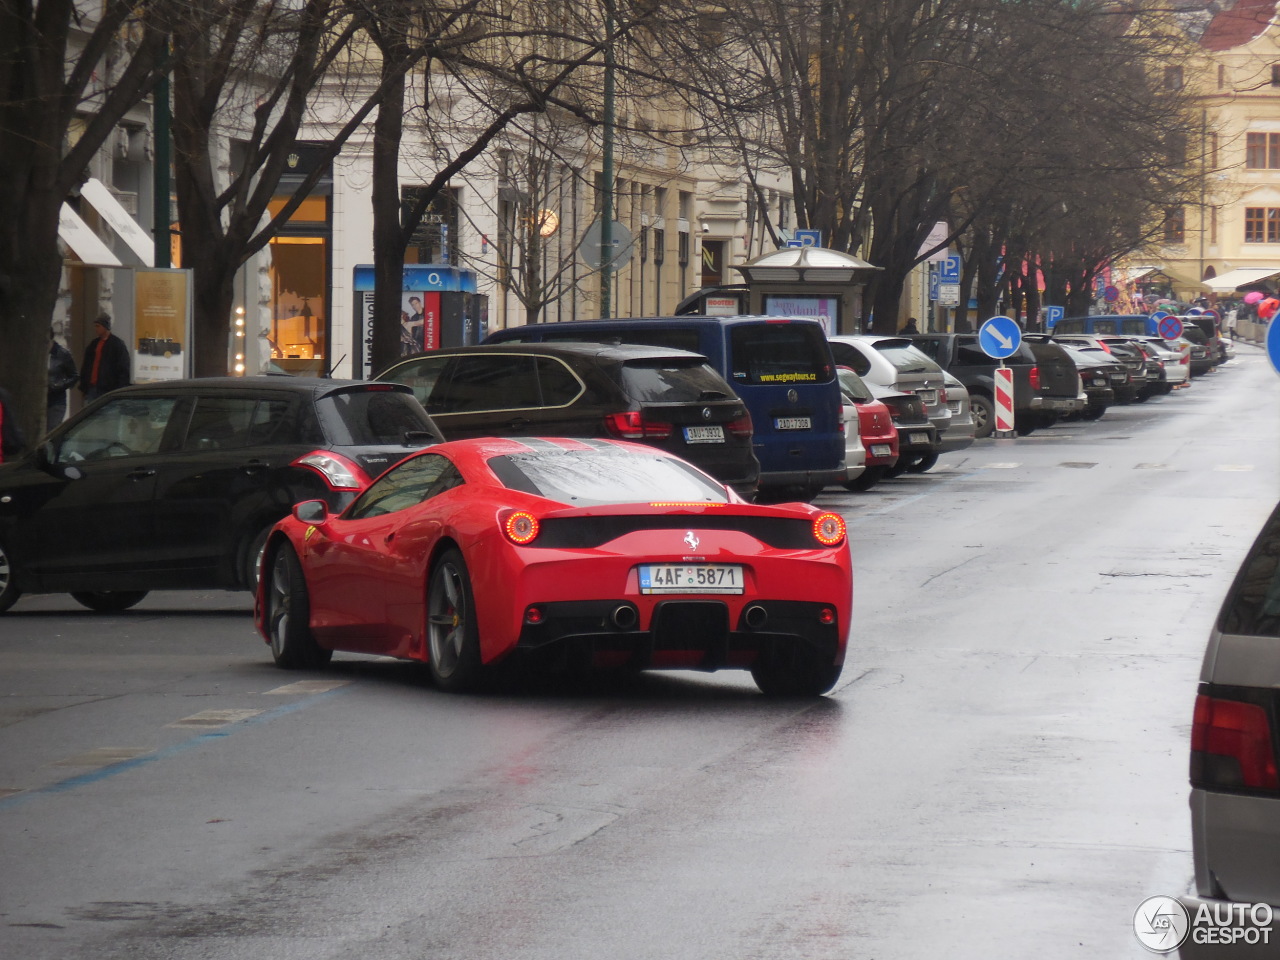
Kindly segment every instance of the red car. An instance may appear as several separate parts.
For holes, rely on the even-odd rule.
[[[852,562],[843,518],[803,503],[754,506],[678,457],[648,446],[609,440],[479,438],[438,444],[391,467],[339,515],[321,501],[303,502],[275,527],[264,556],[256,607],[257,625],[281,668],[314,668],[326,665],[335,649],[426,661],[439,688],[472,690],[500,663],[657,669],[748,669],[763,692],[774,695],[820,695],[835,686],[844,660],[852,606]]]
[[[837,370],[841,393],[857,407],[862,445],[866,451],[865,470],[861,475],[845,484],[848,489],[858,491],[869,489],[888,474],[889,469],[895,465],[900,454],[898,431],[888,407],[874,396],[859,376],[851,368],[841,367]]]

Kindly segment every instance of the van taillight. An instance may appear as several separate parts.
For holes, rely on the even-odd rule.
[[[349,459],[329,451],[317,450],[298,458],[291,465],[309,468],[320,474],[330,488],[336,491],[347,490],[362,490],[370,484],[370,479],[363,469]]]
[[[749,413],[744,413],[742,416],[726,424],[726,428],[731,435],[738,437],[751,437],[753,430],[753,424]]]
[[[1038,365],[1034,365],[1030,368],[1029,375],[1031,389],[1038,392],[1041,388],[1040,383],[1040,374]]]
[[[1280,791],[1280,782],[1267,712],[1261,705],[1200,694],[1196,698],[1191,741],[1191,781],[1193,786],[1209,789]]]
[[[645,439],[662,439],[670,436],[673,427],[670,423],[645,419],[640,411],[626,411],[618,413],[606,414],[604,418],[606,430],[612,435],[622,439],[632,440]]]

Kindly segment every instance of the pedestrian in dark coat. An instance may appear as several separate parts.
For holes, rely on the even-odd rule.
[[[65,416],[67,408],[67,390],[78,383],[79,377],[72,354],[55,339],[54,333],[51,328],[48,376],[47,416],[46,431],[51,430],[61,423]]]
[[[131,358],[127,347],[123,340],[111,333],[111,317],[104,312],[94,322],[95,338],[86,348],[80,373],[79,386],[85,397],[85,401],[89,402],[111,391],[131,384]]]

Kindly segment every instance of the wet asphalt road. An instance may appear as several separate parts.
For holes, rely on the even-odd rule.
[[[855,627],[845,674],[832,696],[809,702],[766,701],[745,674],[649,674],[630,684],[534,685],[496,696],[440,695],[417,666],[340,654],[326,673],[278,672],[251,627],[245,595],[160,593],[120,616],[94,615],[61,596],[23,598],[0,626],[0,956],[34,960],[183,960],[371,958],[437,960],[910,960],[914,958],[1104,958],[1149,956],[1132,937],[1132,912],[1145,896],[1183,893],[1191,879],[1186,797],[1187,741],[1200,654],[1227,581],[1280,491],[1280,380],[1257,349],[1241,346],[1239,359],[1181,394],[944,457],[931,474],[886,482],[864,494],[825,493],[818,502],[848,516],[856,563]]]

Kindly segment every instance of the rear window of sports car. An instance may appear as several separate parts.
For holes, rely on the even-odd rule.
[[[681,461],[661,456],[617,450],[568,451],[564,450],[505,455],[488,459],[488,466],[506,487],[576,506],[603,504],[650,502],[657,500],[684,502],[729,502],[725,488]]]

